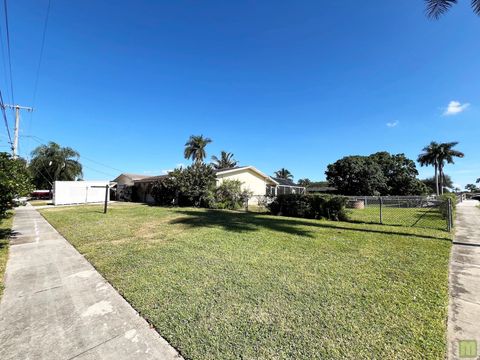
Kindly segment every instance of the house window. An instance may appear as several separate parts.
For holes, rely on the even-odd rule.
[[[270,185],[266,185],[266,195],[269,196],[273,196],[277,195],[275,193],[275,186]]]

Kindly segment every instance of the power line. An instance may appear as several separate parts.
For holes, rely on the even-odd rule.
[[[92,162],[109,169],[122,173],[125,171],[110,166],[97,161],[82,155],[80,155],[80,159],[85,159]],[[22,135],[20,136],[30,138],[36,142],[41,145],[43,145],[48,142],[48,141],[37,136],[31,135]],[[95,169],[84,164],[82,164],[82,166],[93,171],[104,174],[104,175],[113,176],[113,174],[109,173],[99,170]]]
[[[9,127],[8,120],[6,115],[5,106],[3,101],[3,97],[0,89],[0,103],[1,109],[5,124],[9,140],[10,144],[13,145]]]
[[[6,62],[4,46],[3,33],[2,26],[0,26],[0,42],[2,57],[2,61],[4,76],[4,82],[7,89],[8,89],[8,80]]]
[[[50,13],[51,4],[51,0],[48,0],[47,10],[44,22],[42,38],[40,50],[39,60],[38,62],[34,85],[34,89],[32,99],[32,107],[35,107],[36,98],[38,87],[39,78],[44,51],[46,36],[47,27]],[[27,126],[27,133],[30,132],[31,125],[33,116],[33,111],[30,116],[29,122]]]
[[[8,11],[7,0],[4,0],[4,4],[5,24],[6,28],[7,46],[9,64],[10,82],[12,104],[15,104],[14,97],[13,84],[12,69],[11,56],[10,35],[8,17]]]

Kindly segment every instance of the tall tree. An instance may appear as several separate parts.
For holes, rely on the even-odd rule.
[[[441,189],[441,194],[443,194],[445,178],[444,173],[444,166],[447,164],[454,164],[454,158],[458,157],[459,158],[464,158],[464,153],[454,149],[458,142],[449,142],[440,144],[439,161],[439,170]]]
[[[284,168],[282,168],[274,173],[277,178],[291,180],[293,179],[293,174],[288,170]]]
[[[203,161],[206,157],[206,153],[205,149],[208,144],[212,142],[212,140],[201,135],[191,135],[189,139],[185,144],[184,155],[185,159],[192,159],[196,163],[203,163]]]
[[[216,157],[217,156],[212,156],[212,164],[214,168],[218,170],[223,169],[232,168],[236,166],[237,166],[238,162],[234,158],[232,153],[221,151],[221,153],[220,158]]]
[[[430,144],[422,149],[423,152],[419,155],[417,160],[421,166],[434,166],[435,172],[435,178],[436,194],[438,195],[440,194],[439,187],[439,161],[441,151],[439,143],[432,141]]]
[[[436,184],[435,177],[430,177],[423,180],[421,181],[427,186],[429,193],[435,193],[436,189]],[[445,174],[443,176],[444,180],[443,187],[444,187],[444,191],[447,189],[452,189],[455,187],[453,183],[453,181],[449,175]]]
[[[339,193],[345,195],[370,195],[375,196],[387,194],[388,191],[387,180],[379,164],[370,157],[366,156],[347,156],[328,166],[325,174],[330,185],[336,188]]]
[[[477,186],[474,184],[467,184],[465,187],[465,189],[471,192],[477,192],[479,190]]]
[[[449,10],[451,6],[458,3],[458,0],[425,0],[426,4],[426,8],[427,16],[431,18],[438,19],[442,15]],[[471,5],[474,12],[478,15],[480,15],[480,0],[471,0]]]
[[[305,187],[307,187],[312,184],[312,181],[311,180],[307,178],[302,178],[304,179],[299,179],[298,181],[298,185]]]
[[[69,147],[63,147],[54,142],[50,142],[46,145],[41,145],[31,152],[32,159],[29,165],[29,169],[35,185],[37,189],[52,189],[54,181],[71,181],[75,180],[83,175],[82,166],[79,160],[80,155],[77,151]]]

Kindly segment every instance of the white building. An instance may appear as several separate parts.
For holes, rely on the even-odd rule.
[[[53,204],[58,205],[75,204],[104,202],[106,194],[107,192],[107,201],[109,201],[109,195],[110,191],[106,189],[110,185],[110,181],[107,180],[103,181],[55,181],[53,189]]]

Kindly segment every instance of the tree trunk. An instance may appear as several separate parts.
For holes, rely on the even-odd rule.
[[[440,177],[440,192],[442,196],[444,193],[444,181],[443,166],[441,163],[439,167]]]
[[[439,187],[438,170],[438,164],[436,161],[434,165],[435,169],[435,176],[436,192],[437,197],[439,194]]]

